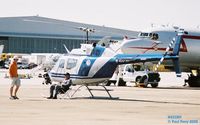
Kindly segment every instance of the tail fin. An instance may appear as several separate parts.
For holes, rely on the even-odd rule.
[[[177,78],[178,77],[181,77],[181,73],[179,61],[179,58],[175,59],[173,59],[174,68],[176,73]]]
[[[175,39],[176,43],[175,41],[175,45],[173,51],[173,55],[179,55],[180,47],[182,40],[182,35],[177,35]]]
[[[157,71],[157,70],[159,66],[163,61],[165,57],[168,53],[170,49],[174,43],[175,41],[175,45],[173,49],[173,53],[172,56],[177,56],[179,55],[180,47],[182,40],[182,35],[177,35],[176,38],[171,41],[169,45],[166,49],[166,52],[165,53],[156,66],[155,70]],[[179,58],[172,58],[173,63],[175,68],[176,75],[177,77],[181,77],[181,73],[179,61]]]
[[[173,51],[173,55],[179,55],[180,48],[182,40],[182,35],[177,35],[175,41],[176,41],[175,44]],[[180,63],[179,65],[180,61],[179,63],[179,58],[175,59],[173,59],[174,68],[176,73],[177,78],[178,77],[182,77],[181,76]]]

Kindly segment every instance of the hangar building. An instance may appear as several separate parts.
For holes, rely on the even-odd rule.
[[[95,41],[99,40],[105,36],[111,36],[112,39],[118,40],[123,39],[124,36],[134,37],[137,36],[138,32],[119,29],[102,26],[93,25],[73,22],[53,19],[43,17],[35,16],[28,16],[24,17],[6,17],[0,18],[0,45],[3,44],[4,46],[4,53],[64,53],[65,51],[63,44],[65,44],[68,48],[70,50],[74,48],[80,47],[80,43],[84,43],[86,39],[86,33],[80,30],[79,27],[83,27],[93,29],[96,31],[93,33],[89,33],[89,39]]]

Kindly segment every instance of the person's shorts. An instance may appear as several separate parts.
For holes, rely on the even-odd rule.
[[[11,85],[11,86],[15,86],[13,85],[20,86],[21,84],[21,82],[19,78],[18,77],[14,77],[10,79],[12,80]]]

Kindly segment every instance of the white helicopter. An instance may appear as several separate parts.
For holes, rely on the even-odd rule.
[[[52,81],[61,82],[62,82],[64,78],[64,74],[67,72],[71,74],[71,79],[72,77],[73,84],[80,85],[96,85],[102,82],[111,78],[117,66],[123,64],[154,61],[161,60],[159,63],[161,63],[164,59],[173,61],[176,68],[176,72],[180,77],[179,62],[179,55],[178,57],[181,42],[180,38],[182,37],[180,35],[176,37],[176,43],[172,53],[168,55],[168,51],[171,47],[175,40],[172,40],[172,42],[168,47],[167,51],[163,54],[118,54],[114,51],[108,48],[103,47],[99,45],[94,44],[91,50],[91,54],[85,53],[84,55],[76,54],[68,54],[61,56],[57,63],[49,73],[49,75]]]

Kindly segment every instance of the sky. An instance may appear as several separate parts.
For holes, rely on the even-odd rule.
[[[141,30],[150,27],[152,24],[157,25],[173,25],[183,27],[190,27],[194,28],[200,25],[200,0],[0,0],[1,4],[0,11],[0,17],[26,16],[34,16],[38,15],[44,17],[64,20],[98,25],[123,29],[134,30]]]

